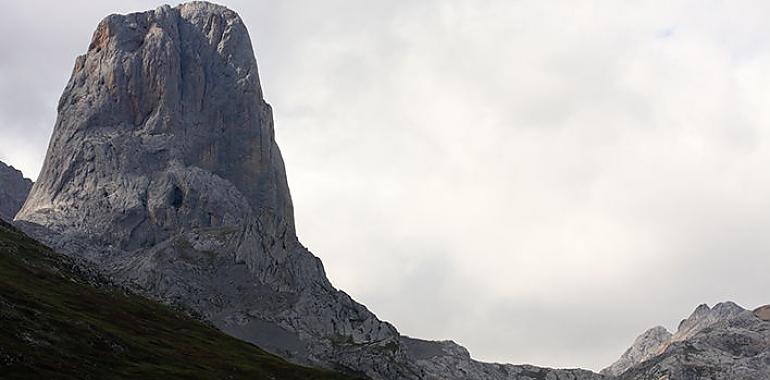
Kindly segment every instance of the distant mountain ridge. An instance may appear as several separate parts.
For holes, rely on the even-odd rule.
[[[767,312],[770,306],[764,306],[752,311],[747,310],[732,302],[727,301],[717,304],[712,308],[704,304],[698,306],[688,318],[682,320],[676,332],[672,334],[660,326],[649,330],[637,338],[632,346],[612,365],[602,370],[603,374],[616,377],[621,380],[672,380],[709,379],[713,380],[770,379],[770,316]]]
[[[0,162],[0,219],[7,221],[12,221],[17,213],[21,208],[29,193],[33,184],[31,180],[25,178],[21,172],[13,167]]]

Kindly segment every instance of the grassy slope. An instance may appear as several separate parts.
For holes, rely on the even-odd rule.
[[[128,295],[108,287],[97,288],[89,285],[83,277],[70,270],[67,259],[53,252],[0,221],[0,379],[36,378],[60,379],[338,379],[350,378],[333,372],[296,366],[247,343],[237,340],[165,306],[138,296]]]

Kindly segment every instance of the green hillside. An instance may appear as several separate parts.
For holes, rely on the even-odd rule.
[[[347,376],[332,372],[293,365],[252,345],[235,339],[166,306],[135,295],[129,295],[108,286],[94,287],[73,268],[67,258],[53,252],[0,220],[0,379],[288,379],[352,379]]]

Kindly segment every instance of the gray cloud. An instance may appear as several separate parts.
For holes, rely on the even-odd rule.
[[[277,137],[285,155],[301,240],[323,259],[332,281],[409,335],[460,341],[479,359],[599,369],[614,360],[640,331],[660,323],[672,328],[699,303],[731,299],[749,307],[768,302],[763,272],[770,264],[770,196],[769,174],[770,26],[763,18],[770,5],[764,2],[651,2],[633,5],[627,2],[447,1],[399,2],[227,1],[250,26],[265,92],[276,111]],[[152,1],[68,2],[66,6],[40,1],[7,3],[0,17],[0,127],[0,157],[34,177],[41,164],[55,118],[55,107],[76,55],[84,51],[96,22],[106,14],[156,7]]]

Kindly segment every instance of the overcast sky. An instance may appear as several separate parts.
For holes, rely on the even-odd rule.
[[[323,260],[331,281],[408,335],[434,339],[452,339],[468,347],[474,357],[481,360],[599,369],[613,362],[644,329],[660,324],[672,329],[699,304],[731,299],[748,308],[770,302],[767,283],[770,253],[770,2],[760,1],[554,1],[243,1],[224,2],[241,14],[251,32],[266,98],[275,108],[277,138],[285,157],[301,241]],[[55,107],[77,55],[86,51],[94,27],[105,14],[156,8],[156,1],[79,1],[60,2],[21,1],[1,3],[0,17],[0,158],[34,179],[42,163],[55,118]]]

